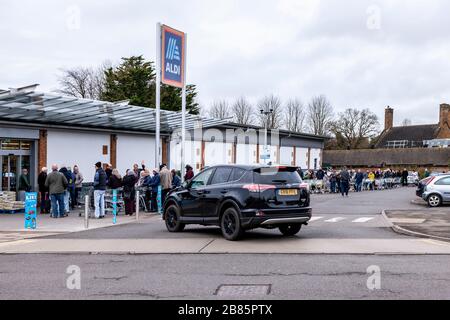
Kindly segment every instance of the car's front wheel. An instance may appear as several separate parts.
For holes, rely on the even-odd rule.
[[[240,239],[244,233],[241,223],[239,215],[235,208],[228,208],[223,214],[221,220],[221,225],[220,223],[222,233],[225,239],[231,241],[235,241]]]
[[[180,220],[180,216],[178,207],[175,205],[170,205],[165,211],[164,215],[166,227],[169,232],[181,232],[185,229],[185,224],[181,223]]]
[[[427,201],[429,206],[434,208],[437,207],[441,206],[442,202],[442,198],[438,195],[434,194],[429,196]]]
[[[300,224],[287,224],[279,227],[280,232],[285,236],[293,236],[297,234],[301,229],[302,225]]]

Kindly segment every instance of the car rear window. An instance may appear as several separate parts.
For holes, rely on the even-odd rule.
[[[216,169],[214,175],[210,184],[213,185],[217,184],[226,183],[228,180],[233,169],[229,167],[222,167]]]
[[[447,177],[443,178],[436,182],[435,185],[450,185],[450,177]]]
[[[261,168],[254,171],[254,179],[255,183],[260,184],[298,184],[302,183],[302,180],[295,168],[289,168]]]
[[[232,182],[240,180],[243,176],[246,171],[244,169],[238,168],[234,168],[229,180],[229,182]]]

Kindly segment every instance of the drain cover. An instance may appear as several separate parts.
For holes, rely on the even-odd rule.
[[[228,297],[253,296],[262,296],[270,294],[271,289],[271,285],[224,285],[219,286],[219,287],[214,295]]]

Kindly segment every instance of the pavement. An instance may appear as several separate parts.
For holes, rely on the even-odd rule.
[[[83,231],[86,231],[84,216],[84,212],[77,210],[70,213],[68,217],[60,219],[53,219],[47,214],[37,214],[37,228],[33,230],[24,228],[24,214],[4,214],[0,215],[0,243],[32,238],[36,238],[48,235],[57,234],[64,234]],[[118,215],[116,224],[113,223],[112,216],[108,215],[105,219],[89,219],[89,224],[88,229],[93,230],[132,223],[136,221],[136,216],[130,217],[122,215]],[[146,219],[153,216],[145,213],[140,213],[140,219]],[[83,216],[82,217],[78,216],[80,212]]]
[[[416,210],[389,210],[384,212],[387,218],[392,224],[393,230],[402,234],[420,237],[435,239],[450,242],[450,211],[446,208],[440,208],[432,210],[428,209]]]

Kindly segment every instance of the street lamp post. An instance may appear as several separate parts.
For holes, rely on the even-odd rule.
[[[275,111],[271,108],[267,106],[266,105],[265,109],[260,109],[261,114],[265,116],[265,129],[264,148],[264,164],[267,164],[268,146],[268,126],[269,116],[274,113],[272,112]]]

